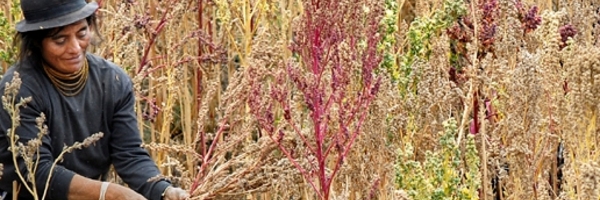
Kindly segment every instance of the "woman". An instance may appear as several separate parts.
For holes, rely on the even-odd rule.
[[[88,3],[84,0],[21,0],[21,8],[26,19],[16,24],[17,35],[16,39],[20,46],[18,62],[5,73],[0,83],[0,93],[4,95],[5,84],[12,81],[14,72],[18,72],[22,83],[18,94],[19,98],[31,97],[31,101],[20,109],[20,122],[15,131],[22,143],[35,139],[40,131],[36,124],[36,118],[45,115],[44,123],[48,128],[47,134],[43,136],[36,163],[35,178],[37,193],[41,197],[49,177],[47,199],[186,199],[189,195],[183,189],[172,187],[166,180],[148,181],[153,177],[158,176],[160,172],[145,150],[140,147],[141,140],[134,111],[134,94],[131,80],[124,71],[114,64],[94,55],[86,53],[96,27],[95,13],[99,5],[94,2]],[[0,179],[0,196],[3,192],[8,200],[13,194],[13,181],[23,184],[16,172],[12,156],[8,149],[10,145],[7,133],[12,126],[11,117],[5,109],[0,109],[0,163],[4,165],[3,175]],[[65,147],[81,141],[100,131],[104,136],[90,146],[65,154],[64,159],[54,169],[51,165]],[[129,188],[116,184],[103,182],[111,164]],[[20,187],[18,199],[29,199],[34,198],[24,187]],[[23,159],[18,159],[17,164],[24,178],[28,176]]]

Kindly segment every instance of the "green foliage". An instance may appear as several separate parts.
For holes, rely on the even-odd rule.
[[[0,7],[0,63],[5,67],[15,62],[16,58],[17,47],[13,45],[13,38],[15,34],[15,29],[14,27],[17,21],[21,19],[21,14],[20,5],[18,0],[8,0],[7,4],[1,5],[4,7]],[[5,13],[7,9],[9,12]],[[0,71],[0,74],[4,72]]]
[[[397,67],[396,58],[397,56],[395,48],[396,42],[396,38],[395,34],[397,33],[398,29],[397,21],[399,6],[395,0],[385,0],[384,14],[380,22],[381,32],[383,33],[382,38],[378,46],[378,51],[383,52],[383,57],[380,67],[383,69],[387,69],[392,74]]]
[[[404,94],[412,90],[409,84],[416,84],[418,80],[410,80],[414,72],[412,68],[414,63],[419,59],[428,60],[431,53],[431,39],[440,35],[441,31],[449,27],[461,16],[465,15],[467,11],[462,0],[445,0],[443,6],[443,8],[435,11],[429,18],[416,18],[411,24],[406,38],[410,46],[408,51],[401,58],[399,67],[391,69],[392,78],[396,81],[399,81],[400,92]]]
[[[414,161],[414,150],[409,142],[404,150],[399,150],[398,159],[396,165],[396,183],[399,188],[407,192],[410,197],[414,199],[430,199],[434,200],[451,199],[478,199],[478,190],[480,186],[479,159],[472,134],[467,139],[465,154],[463,164],[461,152],[456,144],[457,126],[456,119],[452,118],[444,122],[444,132],[440,132],[439,147],[433,152],[427,150],[424,162]],[[464,167],[465,170],[459,170]]]

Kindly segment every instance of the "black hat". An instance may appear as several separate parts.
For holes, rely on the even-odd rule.
[[[98,4],[95,2],[88,3],[84,0],[21,0],[21,9],[25,18],[25,19],[16,24],[16,30],[19,32],[26,32],[65,26],[86,18],[93,14],[98,9]]]

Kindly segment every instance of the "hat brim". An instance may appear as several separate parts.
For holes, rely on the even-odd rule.
[[[15,27],[18,32],[27,32],[48,29],[65,26],[86,18],[93,14],[99,7],[96,2],[90,2],[80,9],[76,11],[66,15],[56,18],[38,22],[34,23],[29,23],[25,20],[18,22]]]

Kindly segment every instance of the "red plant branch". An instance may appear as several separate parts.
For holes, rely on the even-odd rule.
[[[152,35],[150,40],[144,51],[144,53],[142,57],[140,65],[137,70],[136,74],[138,74],[145,68],[148,63],[148,57],[150,50],[153,47],[156,40],[158,36],[165,26],[168,21],[168,15],[170,8],[171,10],[172,1],[166,2],[166,4],[169,5],[165,10],[161,19],[154,29],[151,33]]]
[[[216,146],[219,142],[220,141],[218,141],[221,136],[229,126],[225,124],[228,120],[228,118],[226,117],[222,119],[218,130],[214,137],[214,139],[211,144],[208,150],[203,154],[201,154],[202,158],[201,156],[202,163],[194,180],[190,188],[190,193],[193,194],[196,189],[197,189],[201,182],[200,183],[201,178],[205,175],[205,171],[209,164],[212,158],[212,153],[213,153]],[[204,137],[205,133],[203,132],[198,135]]]

